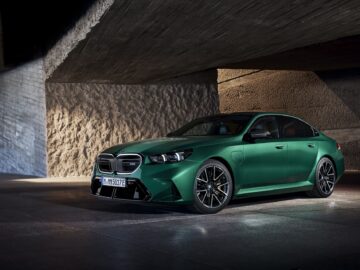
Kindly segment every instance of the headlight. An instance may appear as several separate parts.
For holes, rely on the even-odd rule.
[[[154,163],[160,164],[163,163],[168,163],[181,162],[192,154],[192,149],[188,149],[188,150],[173,152],[169,152],[169,153],[153,155],[149,156],[149,158],[153,164]]]

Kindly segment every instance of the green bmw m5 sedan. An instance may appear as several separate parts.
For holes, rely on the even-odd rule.
[[[197,119],[162,138],[139,141],[114,146],[100,153],[96,160],[91,181],[91,190],[94,195],[120,199],[181,204],[189,205],[194,211],[201,213],[216,213],[225,207],[232,198],[303,191],[313,197],[327,197],[331,195],[337,182],[344,173],[344,158],[337,143],[304,121],[296,117],[278,113],[243,113],[221,114]]]

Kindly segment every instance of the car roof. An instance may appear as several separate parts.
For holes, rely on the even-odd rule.
[[[240,115],[248,116],[252,116],[252,117],[256,116],[265,115],[263,116],[270,115],[278,115],[292,117],[298,118],[299,117],[295,116],[280,112],[234,112],[230,113],[222,113],[214,115],[212,116],[217,117],[235,116],[237,115],[242,116]]]

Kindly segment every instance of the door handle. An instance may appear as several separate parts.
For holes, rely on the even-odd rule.
[[[315,144],[308,144],[309,149],[310,148],[314,148],[315,146]]]
[[[275,148],[278,149],[282,149],[286,146],[282,145],[276,145]]]

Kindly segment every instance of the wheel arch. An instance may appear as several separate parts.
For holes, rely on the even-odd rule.
[[[319,160],[319,162],[322,158],[326,158],[330,159],[333,164],[335,169],[336,177],[338,176],[338,172],[337,168],[336,163],[333,157],[332,157],[328,154],[326,154],[322,156]]]
[[[213,156],[215,157],[211,157],[208,159],[216,160],[222,163],[228,170],[231,176],[233,185],[232,195],[231,196],[233,197],[235,190],[235,177],[231,166],[227,160],[223,158],[218,156]]]

